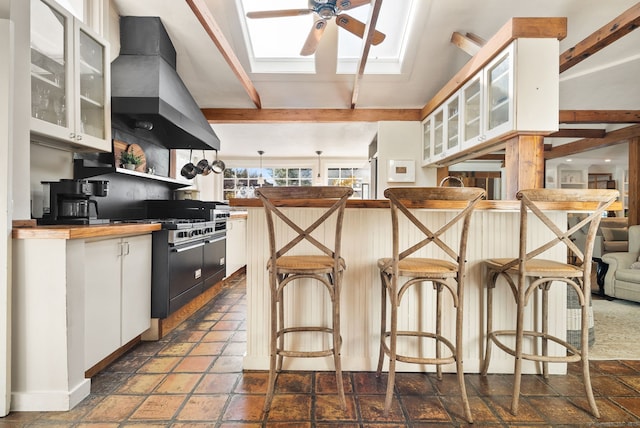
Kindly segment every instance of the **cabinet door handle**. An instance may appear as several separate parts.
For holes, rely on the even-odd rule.
[[[129,255],[130,251],[129,243],[128,242],[124,242],[124,246],[125,250],[124,255]]]

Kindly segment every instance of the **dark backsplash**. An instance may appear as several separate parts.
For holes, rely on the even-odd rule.
[[[121,220],[140,219],[146,217],[143,201],[149,199],[172,199],[173,187],[161,181],[156,181],[124,174],[114,173],[91,177],[90,180],[109,180],[108,196],[104,197],[96,197],[99,210],[99,217],[114,220]],[[131,144],[138,144],[144,152],[147,164],[155,169],[154,175],[168,177],[170,165],[170,151],[157,141],[157,137],[145,130],[133,128],[125,118],[114,115],[112,119],[112,135],[114,140],[118,140]],[[74,156],[92,163],[105,165],[116,166],[116,161],[112,153],[79,153]]]

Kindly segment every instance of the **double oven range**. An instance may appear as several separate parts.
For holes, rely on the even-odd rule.
[[[165,318],[218,282],[225,278],[226,238],[227,223],[229,216],[229,208],[227,204],[216,202],[208,202],[192,200],[145,200],[148,221],[162,223],[162,229],[152,233],[152,318]]]

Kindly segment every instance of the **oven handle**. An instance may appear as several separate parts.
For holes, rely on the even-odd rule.
[[[178,253],[201,247],[205,245],[204,242],[200,242],[200,243],[193,245],[185,247],[177,248],[172,248],[171,251],[177,253]]]
[[[226,235],[224,235],[215,239],[206,239],[205,242],[207,244],[213,243],[225,240],[226,239]]]

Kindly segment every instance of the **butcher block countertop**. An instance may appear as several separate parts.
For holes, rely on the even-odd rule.
[[[520,210],[520,201],[516,200],[480,200],[475,208],[478,210]],[[550,210],[575,211],[586,211],[594,209],[595,205],[582,202],[575,202],[573,203],[541,203],[540,208]],[[466,203],[464,202],[433,200],[426,200],[409,207],[412,208],[445,209],[458,209],[463,208]],[[348,199],[346,208],[389,208],[389,201],[385,199],[368,200],[356,199]],[[319,207],[328,206],[331,202],[310,200],[304,199],[290,199],[285,201],[275,201],[275,206],[292,207]],[[256,198],[233,198],[229,200],[230,207],[262,207],[261,201]],[[618,200],[612,204],[609,210],[616,211],[622,209],[621,204]]]
[[[12,231],[12,239],[82,239],[114,236],[133,235],[149,233],[161,229],[161,224],[157,223],[146,224],[134,223],[114,223],[112,224],[88,225],[44,225],[32,226],[28,224],[24,226],[14,227]]]

